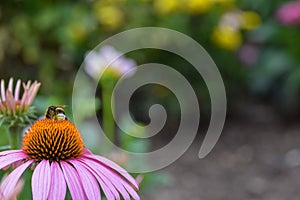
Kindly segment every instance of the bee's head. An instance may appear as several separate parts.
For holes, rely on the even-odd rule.
[[[56,120],[63,120],[67,119],[65,115],[64,109],[62,109],[66,106],[62,105],[58,106],[52,106],[54,105],[50,106],[49,106],[45,112],[45,118]]]

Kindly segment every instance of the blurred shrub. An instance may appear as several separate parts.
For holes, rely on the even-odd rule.
[[[287,1],[277,0],[271,2],[263,1],[256,2],[249,0],[119,0],[60,1],[14,0],[12,1],[1,1],[0,6],[0,73],[4,78],[12,75],[29,79],[37,79],[43,83],[41,95],[46,96],[52,96],[55,102],[70,103],[70,97],[74,76],[83,59],[86,52],[94,47],[104,39],[123,30],[137,27],[150,26],[156,26],[170,28],[180,31],[190,36],[200,43],[210,54],[218,66],[224,78],[230,104],[249,92],[265,96],[277,105],[285,107],[298,106],[299,91],[298,87],[300,79],[299,64],[299,56],[300,50],[297,46],[299,38],[299,25],[294,23],[292,25],[281,23],[276,16],[277,10]],[[201,75],[196,77],[191,66],[184,65],[176,68],[181,72],[186,75],[198,92],[199,98],[204,100],[205,104],[209,104],[205,85],[201,81]],[[139,64],[155,60],[176,67],[178,59],[165,59],[160,51],[139,53],[133,53],[132,58],[136,59]]]
[[[254,94],[272,103],[285,112],[297,113],[299,109],[300,65],[300,48],[298,48],[300,31],[299,19],[300,7],[297,3],[286,6],[288,2],[283,0],[265,1],[239,0],[87,0],[79,0],[75,1],[65,0],[44,1],[32,0],[0,1],[0,70],[1,78],[18,77],[24,79],[36,79],[42,82],[41,91],[35,102],[42,115],[46,105],[55,104],[64,104],[71,105],[71,96],[74,77],[86,54],[103,40],[121,31],[137,27],[154,26],[170,28],[185,33],[197,41],[206,49],[218,66],[224,80],[230,106],[242,97]],[[183,59],[168,52],[148,49],[129,53],[129,56],[141,64],[149,62],[156,62],[172,66],[186,77],[195,89],[201,105],[202,113],[209,113],[210,100],[206,87],[197,71]],[[173,121],[178,120],[177,115],[180,110],[172,92],[165,88],[157,86],[140,88],[135,94],[137,106],[131,106],[140,121],[148,121],[147,110],[154,101],[164,104]],[[149,144],[142,140],[138,141],[122,134],[119,139],[125,149],[144,152]],[[90,109],[92,105],[82,105],[82,117],[90,116],[86,111]],[[82,130],[95,130],[89,126],[83,124]],[[2,145],[7,144],[7,139],[1,138]],[[151,176],[152,179],[161,179],[163,176]],[[66,113],[71,113],[69,105]],[[89,136],[90,140],[98,140]]]

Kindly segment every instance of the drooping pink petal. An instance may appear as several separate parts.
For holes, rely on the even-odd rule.
[[[13,200],[17,200],[17,196],[19,195],[23,188],[25,183],[24,179],[20,178],[17,183],[11,196],[6,197],[6,199]]]
[[[135,179],[124,169],[112,161],[104,157],[92,154],[85,153],[87,154],[82,155],[91,159],[95,159],[99,162],[106,166],[115,170],[116,171],[128,180],[132,185],[138,189],[138,184],[137,184]]]
[[[135,189],[134,190],[134,186],[130,185],[123,177],[119,176],[119,174],[114,171],[104,167],[102,170],[103,171],[105,175],[111,176],[114,179],[112,180],[116,180],[116,179],[120,182],[122,187],[121,188],[123,188],[124,187],[127,191],[133,198],[133,199],[138,200],[140,199]],[[120,187],[120,185],[118,186]]]
[[[31,181],[32,189],[32,194],[33,200],[46,200],[48,196],[50,188],[51,178],[51,174],[49,161],[47,160],[42,160],[36,167],[33,173],[32,178],[32,183]]]
[[[84,159],[83,163],[84,162],[85,162],[98,172],[101,176],[105,176],[115,187],[121,194],[125,200],[130,200],[130,197],[128,193],[125,189],[123,185],[120,180],[123,178],[117,175],[112,173],[112,171],[107,168],[96,162],[96,160],[92,159]]]
[[[21,80],[19,79],[16,84],[15,93],[14,92],[15,101],[18,101],[19,100],[19,96],[20,90]]]
[[[88,168],[90,172],[94,175],[100,184],[101,188],[102,188],[105,195],[107,199],[108,200],[113,200],[115,199],[120,200],[120,197],[118,192],[109,180],[104,176],[103,176],[96,171],[98,170],[96,170],[86,163],[85,164],[84,159],[82,159],[78,160],[84,164],[86,168]]]
[[[98,160],[103,163],[104,163],[109,167],[115,169],[118,173],[124,177],[137,189],[139,188],[139,187],[135,179],[124,169],[112,161],[104,157],[97,155],[95,155]]]
[[[33,163],[33,160],[29,160],[17,168],[12,171],[4,180],[0,187],[0,189],[5,197],[7,197],[11,196],[15,188],[18,181],[23,173],[28,167],[29,165]]]
[[[2,101],[5,101],[6,100],[5,95],[5,84],[3,78],[1,81],[1,93]]]
[[[20,160],[18,161],[13,163],[12,167],[15,168],[16,168],[23,164],[24,162],[24,160]],[[5,169],[5,168],[4,167],[4,169]]]
[[[62,161],[60,162],[63,173],[71,195],[72,197],[72,199],[86,199],[82,184],[78,174],[76,170],[68,163],[64,161]]]
[[[66,184],[63,173],[58,163],[56,162],[52,162],[51,165],[51,177],[52,175],[51,181],[51,185],[49,194],[48,199],[51,200],[63,200],[65,199],[66,191]]]
[[[23,154],[23,151],[18,149],[19,150],[8,150],[0,152],[0,157],[3,156],[14,153],[22,152]]]
[[[82,163],[78,161],[73,159],[74,160],[69,160],[69,161],[76,169],[83,185],[83,188],[88,199],[99,200],[101,200],[101,193],[98,184],[96,180],[92,174]]]
[[[121,183],[118,177],[117,177],[113,175],[108,171],[107,170],[106,172],[104,167],[99,168],[99,165],[97,169],[97,170],[100,175],[101,173],[101,176],[103,176],[107,178],[107,180],[111,182],[117,190],[118,191],[119,191],[121,195],[122,195],[125,200],[130,200],[130,196],[124,187]]]
[[[16,162],[28,157],[26,154],[25,154],[20,150],[11,150],[11,152],[5,155],[2,154],[5,154],[2,152],[1,151],[2,155],[4,156],[0,156],[0,169],[2,169]],[[12,152],[13,151],[15,152]]]
[[[140,200],[140,198],[134,188],[127,182],[123,179],[120,179],[120,181],[125,188],[132,197],[136,200]]]

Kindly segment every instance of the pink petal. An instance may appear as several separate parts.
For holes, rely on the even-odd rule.
[[[10,92],[13,92],[13,78],[10,78],[9,80],[8,89]]]
[[[135,178],[138,185],[140,185],[144,178],[145,177],[141,174],[139,175]]]
[[[85,160],[81,160],[91,166],[93,169],[97,170],[98,173],[102,175],[100,176],[105,176],[115,187],[121,194],[125,200],[130,200],[130,196],[129,195],[122,184],[120,180],[123,178],[119,176],[115,174],[114,174],[108,169],[104,167],[100,164],[98,163],[94,160],[84,159]]]
[[[52,175],[51,182],[51,186],[48,198],[50,200],[63,200],[65,199],[66,191],[66,184],[63,173],[58,163],[56,162],[52,162],[51,165],[51,177]]]
[[[3,156],[14,153],[22,152],[23,154],[23,151],[18,149],[19,150],[8,150],[0,152],[0,157]]]
[[[34,171],[32,177],[32,183],[31,181],[32,188],[32,196],[34,200],[36,199],[38,200],[43,199],[41,200],[47,199],[49,193],[51,180],[50,167],[49,161],[47,160],[42,160],[36,167]]]
[[[36,95],[41,84],[42,83],[38,83],[36,80],[31,87],[29,89],[28,96],[26,104],[27,106],[31,105],[31,104],[33,101]]]
[[[135,179],[124,169],[112,161],[104,157],[92,154],[84,154],[84,156],[89,157],[91,159],[95,159],[97,160],[106,166],[115,170],[120,174],[126,178],[130,183],[138,189],[138,184],[137,184]]]
[[[22,83],[24,91],[22,97],[20,105],[20,110],[22,111],[24,109],[24,105],[27,99],[28,93],[28,89],[24,83]]]
[[[83,188],[88,199],[102,200],[101,199],[101,194],[100,189],[96,180],[90,171],[80,162],[76,160],[70,160],[69,162],[75,167],[83,184]]]
[[[0,108],[3,114],[4,112],[5,114],[5,108],[3,104],[1,102],[1,98],[0,101]]]
[[[16,103],[13,96],[11,91],[9,90],[7,90],[6,95],[7,100],[6,101],[8,109],[12,111],[13,113],[14,114],[15,114],[16,104]]]
[[[137,193],[133,188],[132,186],[128,184],[129,183],[124,180],[122,179],[120,180],[123,185],[125,188],[133,198],[133,199],[138,200],[140,200],[140,198]]]
[[[79,160],[84,164],[86,168],[88,168],[91,173],[95,176],[100,184],[101,188],[102,188],[105,195],[107,199],[108,200],[113,200],[115,199],[120,200],[120,197],[118,192],[109,180],[104,176],[103,176],[97,172],[98,171],[93,169],[95,168],[89,167],[91,166],[84,162],[84,159]]]
[[[1,185],[1,187],[0,188],[4,196],[8,197],[11,196],[14,191],[15,188],[18,181],[23,173],[27,168],[29,165],[33,163],[33,160],[29,160],[17,168],[12,171],[5,179]]]
[[[1,152],[2,154],[3,156],[0,156],[0,169],[2,169],[12,164],[25,158],[29,158],[28,157],[27,155],[22,152],[24,151],[18,150],[10,150],[8,153],[8,151]],[[4,155],[3,155],[5,152],[8,154]]]
[[[31,80],[28,80],[26,86],[28,88],[28,90],[31,84]]]
[[[83,190],[82,184],[78,174],[76,170],[68,163],[64,161],[60,161],[61,165],[64,176],[70,192],[72,199],[86,199],[85,194]]]
[[[15,90],[14,98],[15,96],[15,101],[18,101],[19,99],[19,95],[20,89],[21,81],[20,78],[17,82]]]
[[[3,78],[1,81],[1,91],[2,101],[5,101],[6,100],[5,95],[5,84]]]

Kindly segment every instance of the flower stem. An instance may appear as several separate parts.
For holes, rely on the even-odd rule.
[[[11,126],[9,129],[9,136],[10,148],[13,149],[17,149],[19,148],[20,140],[20,131],[18,126]]]
[[[114,105],[112,101],[113,101],[112,94],[114,88],[115,82],[113,78],[106,78],[101,82],[102,84],[102,97],[103,121],[103,129],[105,134],[111,142],[114,142],[115,138],[115,124],[113,114],[113,105]]]

